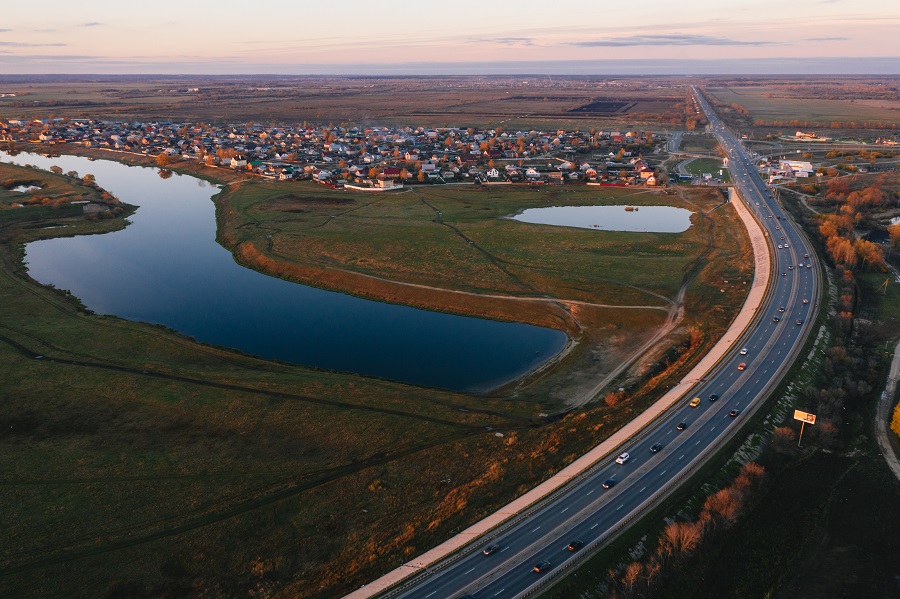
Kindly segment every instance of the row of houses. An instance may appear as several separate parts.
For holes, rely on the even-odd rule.
[[[651,131],[505,131],[494,129],[318,126],[303,124],[267,127],[254,123],[225,125],[165,122],[119,122],[90,119],[13,119],[0,123],[0,140],[33,142],[49,146],[72,144],[84,147],[157,156],[163,154],[174,160],[196,160],[211,166],[252,171],[261,176],[284,180],[305,179],[385,186],[377,181],[411,182],[494,181],[576,180],[624,182],[628,184],[655,184],[659,178],[640,156],[654,147],[655,139]]]

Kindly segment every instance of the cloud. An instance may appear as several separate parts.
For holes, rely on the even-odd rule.
[[[806,41],[847,41],[851,38],[843,37],[815,37],[811,38],[806,38]]]
[[[67,44],[61,43],[28,43],[22,42],[0,41],[0,46],[7,47],[61,47]]]
[[[85,27],[93,27],[101,25],[103,23],[97,22],[87,22],[89,23],[84,23],[80,26]]]
[[[584,47],[615,47],[638,46],[761,46],[778,45],[774,42],[764,41],[743,41],[711,36],[688,34],[664,34],[654,35],[638,35],[587,41],[570,42],[565,45]]]
[[[12,29],[8,29],[2,28],[4,29],[0,29],[0,33],[12,32]]]
[[[502,37],[498,38],[474,38],[468,41],[472,43],[490,43],[508,46],[532,46],[536,45],[533,38],[525,37]]]

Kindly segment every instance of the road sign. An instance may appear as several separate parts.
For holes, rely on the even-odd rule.
[[[807,413],[799,410],[795,410],[794,415],[794,419],[799,420],[805,423],[815,424],[816,418],[816,414]]]

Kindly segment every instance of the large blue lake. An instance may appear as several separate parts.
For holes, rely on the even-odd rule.
[[[70,156],[50,158],[23,153],[12,158],[0,153],[4,161],[47,168],[53,165],[95,176],[98,184],[127,203],[140,206],[124,230],[107,234],[45,240],[27,244],[26,257],[30,275],[37,281],[71,291],[93,311],[167,326],[204,342],[233,348],[252,354],[293,363],[461,391],[486,391],[525,375],[561,351],[567,341],[563,332],[534,326],[444,314],[372,301],[284,281],[242,267],[215,241],[216,227],[212,197],[218,189],[192,176],[175,175],[164,181],[154,169]]]

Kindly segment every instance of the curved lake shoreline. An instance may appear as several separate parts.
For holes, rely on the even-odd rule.
[[[487,392],[519,379],[543,367],[567,347],[568,337],[560,331],[524,324],[481,319],[373,301],[275,278],[237,264],[231,253],[216,242],[215,206],[211,198],[219,189],[194,176],[176,174],[165,180],[158,177],[155,169],[66,155],[52,158],[23,153],[11,159],[4,154],[4,160],[46,169],[53,165],[95,176],[99,185],[139,208],[124,231],[96,236],[61,238],[28,243],[25,261],[34,280],[71,291],[91,310],[132,320],[164,325],[199,341],[281,361],[466,392]]]

